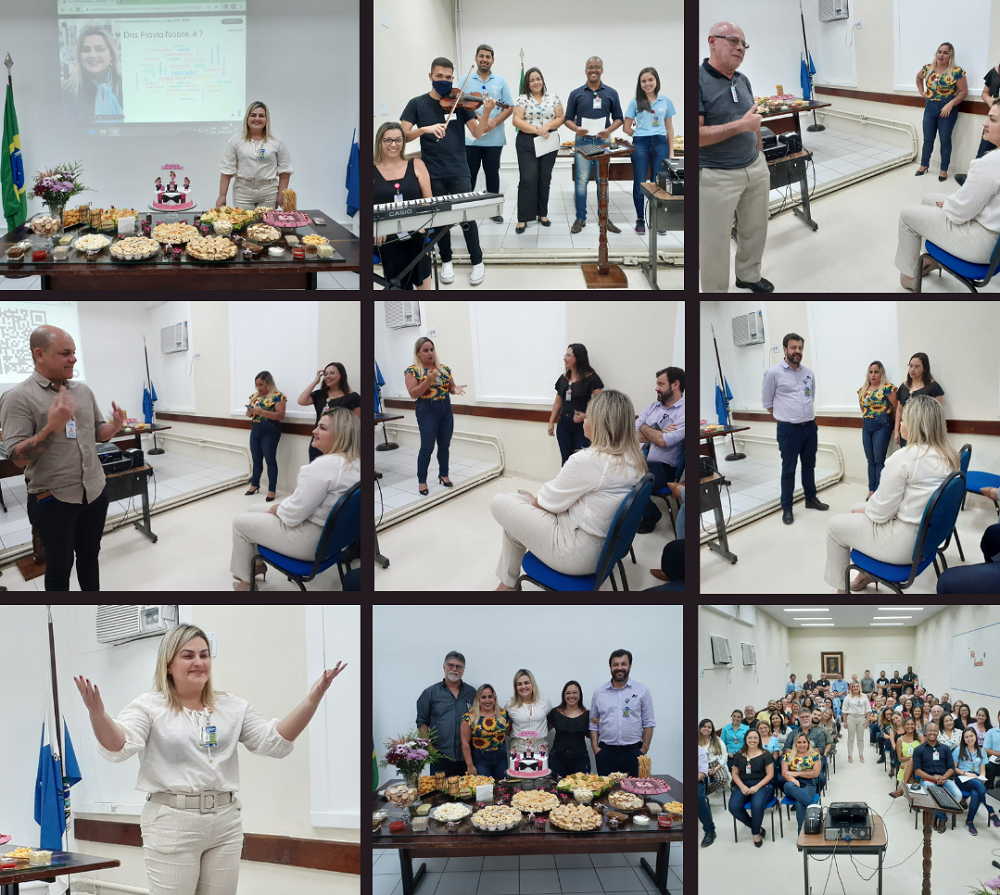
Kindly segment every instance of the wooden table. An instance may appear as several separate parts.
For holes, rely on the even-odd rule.
[[[929,794],[922,791],[913,794],[908,785],[903,788],[907,801],[911,807],[922,811],[923,819],[923,836],[924,842],[922,854],[923,860],[922,868],[923,872],[922,895],[931,895],[932,835],[933,813],[938,812],[956,814],[962,813],[962,809],[956,810],[951,810],[940,807]]]
[[[672,830],[660,830],[653,825],[647,830],[632,829],[629,823],[616,832],[610,832],[605,821],[601,830],[590,833],[575,833],[548,826],[545,833],[526,829],[526,821],[513,833],[482,833],[467,819],[461,822],[454,833],[449,833],[445,824],[430,819],[427,832],[415,833],[410,829],[400,834],[390,834],[388,819],[373,835],[373,849],[398,849],[404,895],[413,895],[424,875],[426,865],[421,865],[414,875],[412,858],[433,857],[468,857],[528,854],[562,854],[646,852],[656,849],[657,855],[655,869],[643,858],[640,865],[653,881],[657,892],[668,895],[667,882],[670,843],[683,841],[683,826],[676,819]],[[669,776],[654,774],[672,787],[669,793],[651,798],[663,803],[673,800],[682,801],[682,783]],[[422,799],[436,805],[451,800],[443,794],[437,792]],[[376,794],[373,800],[373,811],[386,807],[388,803]],[[400,810],[390,805],[390,814]],[[396,779],[385,786],[402,782]]]
[[[608,180],[613,181],[632,181],[634,177],[630,157],[628,161],[610,165]],[[557,154],[557,158],[566,159],[571,159],[573,163],[570,167],[571,179],[575,184],[576,171],[575,167],[576,163],[575,157],[576,153],[573,147],[561,146]],[[684,150],[674,149],[674,158],[684,158]],[[594,176],[592,170],[589,175],[588,182],[593,182]]]
[[[272,260],[265,254],[251,261],[241,259],[220,263],[202,263],[188,259],[185,254],[180,261],[166,260],[162,251],[151,260],[139,262],[113,262],[107,248],[98,254],[98,261],[89,263],[85,260],[53,261],[50,249],[48,262],[36,263],[29,261],[11,262],[6,258],[6,246],[29,238],[37,247],[49,247],[50,241],[37,238],[26,225],[0,238],[0,275],[12,279],[40,276],[42,290],[108,291],[177,290],[208,290],[317,289],[317,276],[319,272],[359,271],[360,240],[325,213],[315,209],[304,210],[314,221],[317,216],[326,219],[326,225],[310,225],[296,231],[300,236],[314,232],[327,237],[344,261],[303,260]],[[188,213],[170,212],[192,222],[201,214],[193,210]],[[159,212],[153,215],[154,224],[164,219],[167,213]],[[70,233],[83,234],[88,228],[71,228]],[[83,258],[72,251],[69,258]]]
[[[699,436],[699,440],[706,443],[707,452],[706,456],[709,456],[717,470],[718,464],[714,440],[714,438],[723,437],[729,434],[749,430],[750,426],[727,426],[720,429],[707,433],[702,431]]]
[[[792,207],[793,213],[815,232],[818,228],[818,223],[811,218],[807,172],[808,163],[812,158],[812,153],[806,149],[767,162],[770,178],[770,189],[783,189],[792,183],[798,183],[802,204],[801,208],[796,205]]]
[[[872,840],[852,840],[848,843],[842,840],[826,840],[823,831],[818,834],[800,833],[797,842],[798,850],[803,853],[804,869],[804,894],[810,895],[809,878],[809,859],[811,855],[829,855],[835,860],[837,855],[878,855],[878,895],[882,895],[882,872],[884,856],[887,845],[887,839],[885,827],[882,818],[872,812],[870,815],[872,827]],[[929,893],[929,887],[924,891]]]
[[[814,110],[831,106],[832,103],[810,100],[807,105],[796,109],[787,109],[764,113],[761,118],[772,120],[767,125],[775,134],[791,132],[802,133],[799,115],[804,112],[808,113]],[[781,118],[781,124],[773,120]],[[784,117],[790,115],[790,120]],[[786,127],[785,123],[792,125]]]
[[[642,262],[641,267],[653,290],[659,290],[657,283],[657,233],[659,229],[684,232],[684,195],[676,196],[667,192],[655,183],[641,183],[640,190],[649,198],[650,216],[648,231],[649,237],[649,253],[648,262]]]
[[[581,265],[587,288],[628,288],[627,278],[623,270],[617,265],[609,264],[608,259],[607,234],[608,212],[608,175],[611,158],[627,156],[634,153],[634,147],[629,144],[615,144],[612,152],[603,152],[596,158],[598,165],[598,209],[600,230],[598,263],[585,263]],[[590,163],[595,159],[587,159]]]
[[[0,872],[0,895],[18,895],[20,883],[43,880],[54,881],[55,877],[119,867],[122,863],[117,860],[69,852],[53,851],[53,864],[45,867],[30,867],[26,864],[19,864],[16,869]],[[12,843],[1,847],[4,853],[13,850],[16,846]]]

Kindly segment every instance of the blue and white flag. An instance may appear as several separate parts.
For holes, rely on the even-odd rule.
[[[357,128],[355,128],[349,158],[345,185],[348,191],[347,200],[347,212],[350,217],[354,217],[360,208],[360,161]]]
[[[53,714],[50,706],[42,730],[39,762],[36,781],[34,819],[40,826],[40,848],[46,850],[64,850],[63,837],[67,830],[69,793],[70,787],[79,782],[82,778],[68,730],[63,722],[63,737],[65,756],[65,776],[62,769],[57,742],[51,735],[54,730]]]
[[[154,404],[158,399],[155,391],[155,387],[150,380],[150,384],[149,388],[144,386],[143,399],[143,411],[146,424],[152,424],[153,420]],[[150,388],[152,388],[152,393],[150,396]]]

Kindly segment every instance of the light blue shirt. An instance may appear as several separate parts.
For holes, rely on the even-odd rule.
[[[993,727],[987,731],[983,744],[984,749],[1000,752],[1000,727]]]
[[[793,370],[786,361],[782,360],[766,372],[763,380],[762,399],[763,407],[769,410],[773,408],[775,421],[793,423],[805,423],[815,419],[814,405],[816,390],[815,373],[801,364],[797,370]]]
[[[980,772],[980,766],[986,763],[986,758],[985,753],[969,753],[970,758],[963,760],[959,760],[960,746],[956,746],[952,751],[954,763],[958,772],[974,776],[978,776]]]
[[[590,712],[591,721],[589,730],[599,732],[599,742],[606,745],[623,746],[632,745],[642,742],[643,729],[656,727],[650,690],[638,681],[630,678],[623,688],[617,690],[610,681],[597,689],[593,695]]]
[[[648,461],[663,463],[676,468],[678,464],[685,445],[685,399],[683,394],[679,400],[667,408],[657,400],[643,408],[636,420],[637,433],[643,424],[663,432],[665,446],[661,447],[651,442],[648,457]],[[669,433],[665,430],[673,423],[677,428]]]
[[[834,694],[842,694],[847,692],[849,688],[848,682],[841,680],[831,682],[831,688]]]
[[[633,119],[635,123],[634,136],[667,136],[667,119],[676,115],[676,110],[671,100],[664,95],[658,95],[656,101],[652,104],[652,112],[643,110],[637,114],[637,102],[634,97],[629,101],[624,117]]]
[[[786,685],[786,695],[790,694],[799,690],[801,690],[801,685],[796,682],[789,681]]]
[[[509,86],[503,77],[492,72],[486,82],[481,81],[477,70],[469,77],[464,90],[465,93],[481,93],[508,104],[513,104]],[[487,146],[505,146],[506,142],[504,124],[500,123],[477,140],[472,137],[465,127],[466,145]],[[492,112],[490,117],[495,118],[504,110],[497,106]],[[457,80],[454,86],[461,86],[461,80]]]
[[[749,729],[748,725],[743,724],[738,728],[734,728],[731,722],[725,726],[719,733],[720,738],[725,746],[729,755],[735,755],[742,747],[745,736]]]

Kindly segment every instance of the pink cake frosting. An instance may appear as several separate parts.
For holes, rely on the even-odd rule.
[[[663,794],[669,792],[671,787],[663,781],[656,778],[638,778],[628,777],[621,780],[621,788],[626,791],[639,795],[652,795]]]
[[[160,211],[181,211],[193,209],[196,203],[190,200],[181,204],[155,202],[151,203],[153,208]]]

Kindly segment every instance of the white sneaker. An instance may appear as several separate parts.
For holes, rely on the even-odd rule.
[[[451,283],[454,279],[453,262],[442,262],[440,277],[441,282],[446,283]]]
[[[470,281],[471,285],[479,285],[485,278],[485,264],[481,262],[473,266],[470,276]]]

